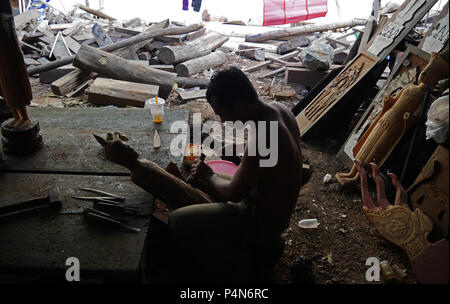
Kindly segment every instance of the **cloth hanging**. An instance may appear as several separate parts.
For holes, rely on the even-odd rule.
[[[325,16],[327,13],[327,0],[264,0],[264,16],[263,25],[265,26],[287,24],[311,19]]]
[[[192,6],[195,12],[199,12],[200,11],[201,3],[202,5],[202,0],[192,0]]]
[[[188,11],[189,9],[189,0],[183,0],[183,10]]]

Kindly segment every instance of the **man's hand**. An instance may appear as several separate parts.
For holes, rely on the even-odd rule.
[[[191,175],[196,178],[204,181],[207,182],[210,176],[214,174],[214,171],[206,164],[202,160],[198,160],[192,165],[191,170]]]

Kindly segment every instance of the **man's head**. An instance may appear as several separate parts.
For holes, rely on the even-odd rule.
[[[220,71],[211,78],[210,84],[207,90],[206,97],[216,114],[219,115],[222,121],[229,121],[242,120],[247,114],[243,110],[259,103],[258,95],[252,84],[245,74],[239,69],[231,66],[230,68]]]

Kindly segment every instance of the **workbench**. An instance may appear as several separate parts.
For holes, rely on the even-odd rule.
[[[62,193],[63,207],[58,212],[47,208],[41,208],[37,211],[0,220],[0,273],[23,273],[56,275],[64,281],[67,257],[77,257],[80,262],[81,278],[133,280],[137,281],[141,280],[147,238],[151,229],[151,216],[141,216],[119,215],[129,220],[129,225],[141,228],[141,232],[137,233],[126,232],[118,228],[87,222],[81,212],[84,207],[92,207],[92,202],[72,199],[74,195],[93,196],[78,189],[85,187],[98,189],[126,197],[126,201],[138,204],[152,204],[151,195],[132,183],[127,169],[105,160],[102,147],[93,139],[93,133],[103,136],[109,131],[118,131],[129,136],[129,145],[139,152],[140,156],[155,162],[164,168],[171,160],[182,166],[182,156],[175,157],[169,152],[170,141],[176,136],[187,136],[187,133],[180,130],[170,133],[170,124],[175,121],[188,122],[189,113],[185,110],[165,110],[165,116],[162,124],[154,124],[147,109],[91,108],[30,108],[29,112],[33,120],[39,121],[44,142],[44,148],[35,154],[27,156],[14,156],[3,153],[3,172],[0,172],[0,207],[46,195],[49,188],[57,185]],[[152,140],[156,128],[161,139],[161,148],[154,150]]]

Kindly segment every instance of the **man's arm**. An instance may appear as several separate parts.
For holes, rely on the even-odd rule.
[[[203,162],[198,162],[193,165],[192,172],[195,177],[205,181],[225,200],[234,202],[238,202],[247,196],[251,189],[256,186],[261,175],[261,169],[259,166],[259,159],[255,156],[248,156],[247,148],[240,164],[231,181],[225,180],[213,172],[212,169]]]

